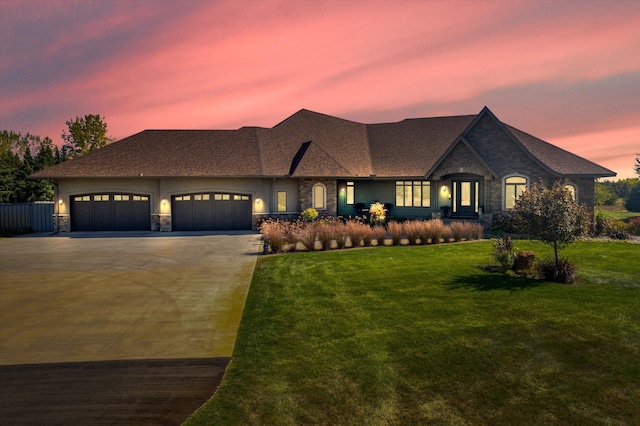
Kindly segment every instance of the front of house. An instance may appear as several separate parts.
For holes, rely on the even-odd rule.
[[[315,207],[321,215],[364,215],[374,200],[385,204],[391,216],[407,218],[430,218],[434,215],[491,222],[493,215],[512,209],[518,196],[535,181],[548,186],[561,179],[566,181],[577,202],[593,207],[595,178],[616,176],[614,172],[552,145],[501,122],[486,106],[478,115],[410,119],[395,123],[363,124],[304,110],[298,112],[272,128],[246,127],[236,130],[147,130],[75,159],[42,171],[31,177],[51,179],[56,185],[56,225],[59,232],[137,230],[168,231],[252,229],[259,217],[294,217],[308,207]]]

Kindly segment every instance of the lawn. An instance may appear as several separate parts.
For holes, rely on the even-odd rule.
[[[640,212],[632,212],[625,210],[620,206],[614,209],[606,208],[611,206],[597,206],[596,209],[596,213],[601,212],[604,217],[609,219],[627,221],[631,218],[635,217],[640,216]]]
[[[640,414],[640,246],[626,243],[578,242],[561,253],[575,261],[579,269],[579,285],[567,286],[490,272],[479,267],[491,263],[491,241],[412,247],[392,247],[268,256],[258,260],[231,364],[215,396],[189,419],[186,424],[330,424],[334,425],[431,424],[537,424],[637,424]],[[547,257],[551,249],[537,242],[521,241],[517,246]]]

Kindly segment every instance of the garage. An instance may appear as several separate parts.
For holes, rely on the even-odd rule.
[[[148,195],[121,193],[100,193],[94,194],[75,195],[71,197],[71,231],[125,231],[150,230],[150,201]]]
[[[252,213],[251,196],[244,194],[220,193],[193,193],[172,196],[172,230],[177,231],[229,230],[252,230]]]

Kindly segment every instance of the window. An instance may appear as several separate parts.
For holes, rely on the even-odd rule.
[[[568,184],[564,186],[565,190],[567,190],[570,194],[571,195],[574,202],[577,202],[576,195],[576,190],[575,186],[571,185],[572,184]]]
[[[396,181],[396,206],[401,207],[430,207],[430,182],[426,181]]]
[[[316,183],[313,187],[312,194],[313,198],[312,202],[313,208],[318,209],[326,209],[326,189],[324,185],[320,183]]]
[[[527,189],[527,178],[519,176],[513,176],[505,179],[505,207],[507,210],[515,208],[516,201],[521,194]]]
[[[347,182],[346,191],[346,203],[347,205],[351,205],[355,203],[355,189],[354,182]]]
[[[109,201],[109,195],[107,194],[98,194],[94,195],[94,201]]]
[[[287,195],[286,191],[277,191],[277,211],[280,212],[286,212],[287,210]]]

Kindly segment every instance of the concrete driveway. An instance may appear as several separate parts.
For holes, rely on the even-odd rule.
[[[31,236],[0,240],[0,417],[5,424],[28,424],[179,425],[214,393],[229,362],[259,248],[257,234],[237,233],[232,235],[184,233],[93,233],[43,237]]]
[[[0,365],[117,360],[199,358],[230,357],[259,249],[258,235],[254,233],[220,234],[92,233],[67,236],[23,237],[0,240]]]

